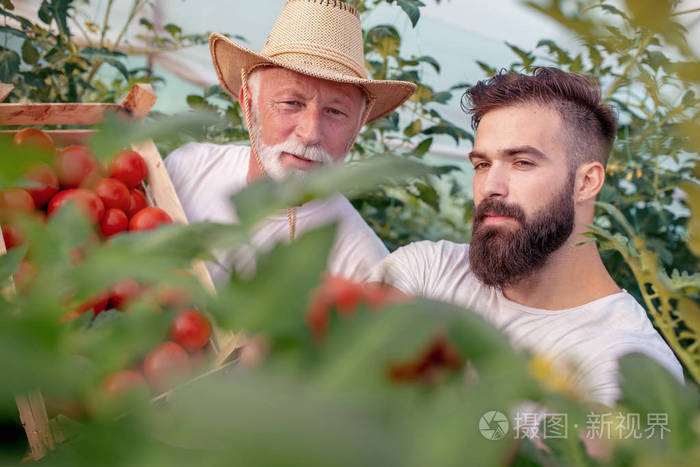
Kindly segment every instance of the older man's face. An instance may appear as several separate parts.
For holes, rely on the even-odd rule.
[[[260,71],[259,91],[252,107],[253,121],[251,134],[263,166],[272,178],[279,178],[291,171],[304,173],[321,164],[334,162],[342,159],[348,152],[358,132],[361,114],[364,108],[364,94],[358,87],[310,77],[282,68],[269,68]]]

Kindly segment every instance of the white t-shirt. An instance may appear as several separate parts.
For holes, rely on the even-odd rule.
[[[374,268],[369,281],[387,282],[407,294],[455,304],[479,313],[504,333],[515,348],[524,349],[547,358],[555,368],[569,367],[574,369],[572,382],[594,401],[611,406],[619,396],[617,360],[624,354],[640,352],[656,360],[679,380],[683,381],[682,367],[669,347],[653,327],[644,310],[631,295],[624,291],[598,299],[581,306],[560,310],[544,310],[521,305],[506,298],[499,289],[484,285],[471,272],[469,264],[468,245],[442,241],[437,242],[422,241],[405,246],[392,253]]]
[[[219,223],[235,223],[239,220],[229,198],[246,187],[251,147],[202,143],[188,143],[173,151],[165,160],[165,165],[189,222],[209,221]],[[315,200],[297,208],[296,219],[296,235],[338,221],[338,228],[334,245],[329,257],[328,269],[330,273],[359,281],[366,280],[372,267],[388,254],[388,250],[345,197],[339,194],[325,200]],[[254,267],[254,253],[243,248],[230,251],[214,251],[218,263],[208,262],[207,266],[216,284],[228,279],[234,269],[239,273],[249,274]],[[269,252],[278,242],[289,242],[289,222],[286,210],[266,219],[252,234],[252,245],[257,252]]]

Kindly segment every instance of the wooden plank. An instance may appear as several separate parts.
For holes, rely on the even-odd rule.
[[[88,129],[71,129],[69,130],[43,130],[51,136],[57,147],[60,147],[78,144],[86,144],[90,136],[95,133],[96,130]],[[16,130],[0,130],[0,134],[13,134],[20,129]]]
[[[40,391],[36,390],[29,393],[28,398],[40,440],[43,444],[51,450],[55,449],[55,444],[51,430],[44,400]]]
[[[0,290],[0,292],[4,297],[8,299],[14,295],[15,291],[14,280],[11,276],[9,285]],[[0,255],[4,255],[7,252],[3,237],[0,233]]]
[[[11,92],[14,88],[14,85],[5,83],[0,83],[0,102],[3,102]]]
[[[29,458],[33,460],[39,460],[45,456],[46,450],[36,425],[35,418],[32,412],[31,405],[27,395],[18,395],[15,398],[19,413],[21,422],[24,427],[28,439],[30,450]]]
[[[106,113],[121,111],[121,106],[117,104],[83,103],[13,104],[0,104],[0,124],[5,125],[89,125],[102,122]]]
[[[147,116],[151,109],[156,104],[157,97],[150,84],[144,83],[137,83],[132,87],[127,95],[121,103],[122,108],[128,112],[132,117],[141,118]]]

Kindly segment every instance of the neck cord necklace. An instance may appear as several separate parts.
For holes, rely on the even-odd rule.
[[[246,120],[246,124],[250,130],[250,122],[252,121],[250,113],[250,106],[248,105],[249,97],[247,79],[247,74],[245,70],[241,71],[243,93],[244,95],[244,116]],[[290,208],[286,208],[288,221],[290,242],[295,240],[296,228],[297,210],[296,205]],[[254,157],[258,167],[263,175],[269,176],[262,165],[256,150],[253,138],[251,138],[251,152],[253,157]]]

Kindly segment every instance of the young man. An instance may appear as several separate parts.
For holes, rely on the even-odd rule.
[[[304,0],[288,0],[260,53],[253,52],[216,33],[209,38],[212,60],[223,88],[241,104],[251,136],[251,146],[224,146],[202,143],[191,143],[177,149],[166,158],[165,164],[189,220],[234,223],[238,220],[229,198],[257,179],[268,176],[278,181],[290,172],[302,175],[320,165],[342,161],[354,142],[362,126],[388,114],[403,103],[416,89],[413,83],[397,81],[379,81],[368,79],[364,64],[362,33],[357,10],[341,1],[315,2]],[[253,247],[259,251],[267,250],[280,241],[292,239],[308,230],[338,221],[338,232],[328,266],[329,273],[357,280],[365,280],[372,266],[388,254],[384,245],[344,197],[338,195],[328,200],[314,201],[271,217],[257,229],[252,239]],[[217,251],[217,263],[207,264],[215,282],[226,280],[234,270],[247,273],[253,264],[250,250]]]
[[[473,186],[475,210],[471,245],[446,242],[418,242],[399,249],[384,260],[374,269],[371,280],[388,283],[405,293],[458,304],[483,315],[509,337],[513,345],[541,355],[571,378],[570,382],[595,402],[611,405],[618,396],[617,359],[624,354],[638,351],[651,356],[682,381],[682,368],[668,346],[655,331],[643,308],[625,291],[618,287],[606,270],[594,243],[577,244],[587,239],[581,235],[594,220],[594,201],[604,182],[605,167],[616,132],[616,121],[612,109],[600,102],[600,87],[584,76],[551,68],[538,68],[533,75],[502,73],[467,90],[462,107],[471,114],[476,132],[474,146],[469,156],[475,171]]]

